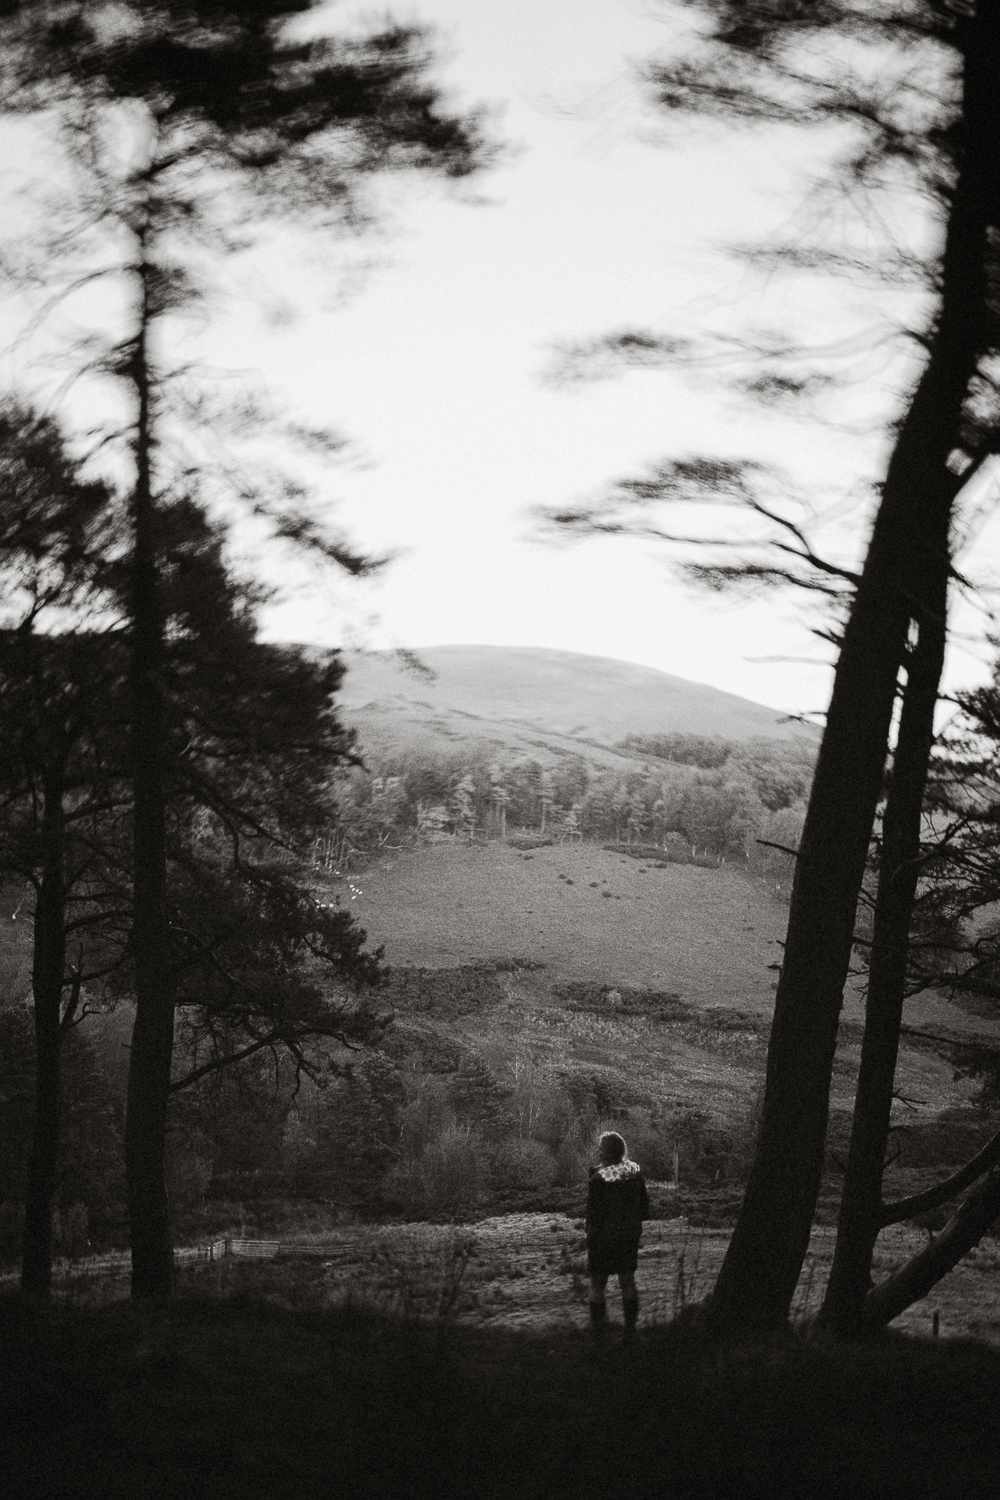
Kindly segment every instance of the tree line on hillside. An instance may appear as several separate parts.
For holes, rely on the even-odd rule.
[[[624,770],[593,767],[580,755],[567,755],[548,765],[529,757],[506,761],[488,755],[432,758],[418,754],[388,756],[342,773],[338,781],[339,817],[345,838],[357,849],[373,850],[411,836],[504,837],[516,830],[532,830],[556,839],[587,839],[633,845],[656,844],[670,859],[753,860],[755,868],[768,868],[767,846],[772,846],[770,869],[787,873],[800,830],[815,756],[809,743],[762,738],[735,742],[683,734],[630,738],[622,747],[647,758],[645,764]]]

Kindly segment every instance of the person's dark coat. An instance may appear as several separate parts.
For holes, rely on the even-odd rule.
[[[586,1215],[587,1269],[589,1275],[635,1273],[643,1220],[649,1218],[649,1202],[646,1186],[638,1164],[626,1159],[613,1165],[592,1168],[590,1172]]]

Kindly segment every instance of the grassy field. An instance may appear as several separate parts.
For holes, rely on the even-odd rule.
[[[373,944],[384,944],[389,964],[439,967],[519,955],[545,965],[550,984],[569,978],[671,991],[698,1008],[718,1006],[746,1008],[769,1018],[787,920],[787,894],[731,865],[709,868],[631,858],[590,843],[560,843],[522,851],[502,842],[467,843],[449,841],[391,852],[331,888],[363,923]],[[906,1023],[1000,1038],[1000,1020],[973,1015],[934,993],[907,1002]],[[843,1015],[848,1023],[864,1019],[860,986],[848,984]]]
[[[571,1068],[603,1067],[628,1076],[664,1105],[701,1109],[722,1120],[749,1108],[763,1076],[767,1037],[788,909],[780,894],[732,865],[714,869],[631,858],[590,844],[553,845],[525,851],[497,842],[483,845],[448,843],[392,853],[336,886],[392,966],[439,970],[504,958],[496,1003],[455,1015],[399,1013],[398,1033],[415,1051],[432,1050],[442,1035],[466,1049],[526,1050],[532,1057]],[[955,1078],[952,1061],[921,1041],[903,1045],[899,1070],[899,1123],[910,1128],[966,1106],[973,1086]],[[908,1002],[909,1026],[962,1037],[1000,1037],[1000,1022],[965,1012],[938,994]],[[831,1096],[835,1114],[849,1111],[860,1044],[864,1000],[859,988],[847,990]],[[574,982],[605,990],[617,986],[675,997],[680,1018],[602,1000],[586,1009],[566,1000]],[[524,959],[525,968],[511,967],[511,957]]]
[[[742,1004],[761,1011],[769,1005],[775,973],[766,966],[779,962],[787,910],[780,898],[733,869],[638,861],[591,844],[561,844],[524,852],[496,841],[488,844],[439,844],[398,853],[351,878],[358,892],[351,907],[375,943],[384,943],[389,963],[440,966],[518,954],[545,964],[553,980],[574,978],[663,989],[701,1006]]]

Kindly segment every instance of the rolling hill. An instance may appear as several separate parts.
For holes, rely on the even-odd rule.
[[[426,648],[418,653],[427,673],[408,669],[393,652],[344,652],[348,671],[338,700],[343,720],[357,730],[363,748],[382,753],[406,749],[457,753],[470,746],[488,747],[498,753],[553,758],[576,752],[599,764],[634,758],[616,748],[626,736],[679,732],[742,741],[756,737],[817,740],[817,730],[750,700],[632,663],[581,654],[537,648],[457,645]]]

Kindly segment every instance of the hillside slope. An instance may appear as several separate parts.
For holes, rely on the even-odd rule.
[[[338,700],[344,721],[357,729],[362,745],[372,750],[433,749],[456,752],[470,744],[490,746],[499,753],[558,756],[575,752],[601,764],[623,758],[614,747],[628,735],[680,732],[740,741],[756,737],[816,739],[816,731],[750,700],[631,663],[580,654],[535,648],[458,645],[426,648],[417,654],[434,678],[405,668],[392,653],[344,653],[348,671]]]
[[[396,851],[329,885],[367,931],[370,945],[383,944],[389,965],[440,968],[515,956],[544,964],[545,983],[579,980],[669,990],[697,1010],[734,1006],[770,1020],[788,913],[786,900],[768,884],[731,865],[716,869],[631,858],[591,843],[554,843],[525,853],[497,840],[485,844],[450,841]],[[946,1034],[1000,1041],[1000,1018],[954,1002],[941,991],[925,991],[906,1000],[905,1024]],[[855,974],[846,985],[842,1021],[858,1025],[864,1017],[864,977]]]
[[[349,904],[374,944],[384,944],[391,975],[389,1006],[397,1012],[395,1043],[408,1064],[455,1076],[464,1055],[483,1055],[506,1078],[518,1056],[555,1070],[578,1102],[599,1085],[605,1114],[636,1105],[658,1112],[693,1109],[718,1122],[739,1124],[761,1084],[788,907],[768,885],[731,866],[712,869],[628,857],[592,844],[555,844],[524,852],[496,841],[483,845],[455,841],[397,851],[330,885]],[[919,1142],[945,1111],[954,1111],[944,1149],[955,1166],[982,1144],[991,1127],[967,1107],[976,1082],[957,1074],[950,1048],[927,1043],[926,1033],[997,1045],[1000,1019],[972,1016],[932,991],[909,1000],[896,1082],[902,1100],[893,1113],[902,1170],[922,1166]],[[846,992],[831,1090],[835,1150],[845,1149],[864,1018],[863,988],[855,979]],[[474,975],[497,965],[500,976],[471,984]],[[900,1196],[917,1188],[900,1178]]]

